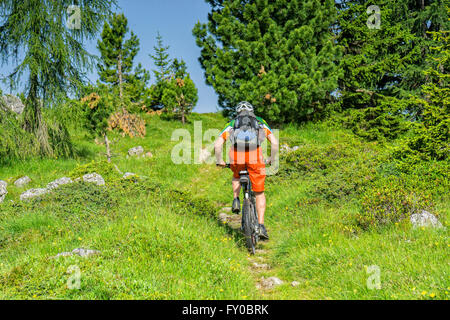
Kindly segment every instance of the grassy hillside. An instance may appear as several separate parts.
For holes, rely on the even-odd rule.
[[[402,173],[389,158],[389,150],[395,146],[383,146],[358,140],[348,132],[325,123],[300,127],[287,127],[280,131],[280,142],[301,146],[300,150],[281,157],[280,173],[267,179],[267,226],[272,240],[261,244],[256,257],[249,258],[241,235],[216,219],[221,207],[230,205],[232,198],[230,182],[231,173],[206,164],[175,165],[171,160],[171,150],[180,141],[171,141],[172,132],[178,128],[187,128],[194,137],[193,121],[202,121],[203,133],[209,128],[222,129],[227,120],[216,114],[193,114],[185,127],[175,121],[165,121],[156,116],[147,116],[147,135],[143,140],[112,135],[113,162],[122,172],[134,172],[138,177],[123,180],[117,171],[103,162],[104,146],[96,144],[82,132],[76,132],[73,138],[78,155],[76,159],[34,159],[0,167],[0,179],[9,182],[7,199],[0,206],[0,299],[320,299],[447,299],[449,290],[448,237],[449,198],[445,191],[448,186],[448,166],[434,164]],[[445,229],[413,229],[408,221],[378,225],[366,215],[375,205],[366,199],[378,194],[384,196],[381,186],[398,184],[407,196],[432,200],[427,209],[438,215]],[[74,176],[85,171],[95,170],[106,178],[107,187],[100,187],[83,183],[69,185],[39,199],[24,203],[18,199],[23,190],[11,184],[18,176],[27,175],[33,180],[27,188],[44,187],[51,181],[64,176]],[[53,258],[57,253],[85,248],[102,251],[100,255],[86,258],[76,256]],[[81,273],[81,289],[72,291],[67,286],[69,266],[77,266]],[[381,282],[381,290],[370,290],[367,286],[369,266],[379,266]],[[270,290],[256,289],[261,277],[278,276],[285,284]],[[126,158],[128,149],[138,145],[153,153],[153,158]],[[271,268],[262,270],[254,267],[254,261],[267,263]],[[291,281],[298,281],[298,286],[291,286]],[[399,188],[392,191],[397,196]]]

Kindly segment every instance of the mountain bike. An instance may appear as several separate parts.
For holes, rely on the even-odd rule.
[[[256,209],[256,200],[253,190],[252,192],[251,182],[248,170],[244,170],[239,172],[240,178],[241,190],[243,190],[244,198],[242,206],[242,223],[241,230],[243,231],[246,241],[247,247],[252,254],[256,254],[255,253],[256,246],[259,240],[259,230],[258,215]],[[230,168],[230,164],[226,164],[225,168]]]

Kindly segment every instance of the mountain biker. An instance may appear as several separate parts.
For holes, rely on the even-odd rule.
[[[232,187],[233,187],[234,199],[232,206],[232,210],[235,214],[240,212],[240,179],[239,172],[246,169],[248,170],[252,186],[256,199],[256,207],[260,229],[260,238],[269,239],[264,223],[264,218],[266,206],[266,200],[264,192],[266,172],[266,164],[273,163],[278,150],[278,142],[275,136],[265,120],[254,115],[254,107],[249,103],[244,101],[239,103],[236,108],[237,117],[227,124],[225,128],[215,142],[215,151],[216,161],[218,166],[225,167],[227,164],[223,161],[222,154],[223,146],[226,140],[230,138],[232,145],[230,152],[230,167],[233,172]],[[266,137],[271,142],[271,157],[264,162],[260,145]],[[258,142],[250,144],[256,134]],[[255,134],[251,135],[253,130],[256,129]]]

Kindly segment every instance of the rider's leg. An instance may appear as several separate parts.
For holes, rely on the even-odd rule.
[[[233,177],[232,181],[232,185],[233,189],[234,199],[239,198],[241,186],[240,184],[240,180],[238,177],[237,179]]]
[[[264,224],[264,218],[266,207],[266,200],[265,193],[263,192],[255,192],[256,202],[256,208],[258,215],[259,224]]]

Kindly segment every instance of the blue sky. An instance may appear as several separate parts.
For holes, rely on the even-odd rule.
[[[118,12],[123,12],[128,19],[129,27],[140,39],[140,50],[135,60],[136,64],[141,62],[145,69],[150,70],[154,69],[153,61],[148,55],[153,52],[153,48],[156,43],[156,37],[158,30],[162,36],[166,46],[170,46],[169,51],[171,58],[182,58],[186,61],[189,72],[198,89],[199,99],[194,111],[201,113],[218,111],[217,96],[212,87],[206,85],[203,71],[198,60],[200,49],[196,46],[192,31],[196,22],[207,22],[207,15],[211,7],[203,0],[118,0],[119,6]],[[95,41],[85,43],[88,52],[99,55]],[[3,77],[14,66],[3,66],[0,73]],[[95,70],[89,77],[94,83],[97,79],[97,75]],[[4,92],[9,92],[5,85],[1,85]],[[151,73],[151,83],[155,79]]]

